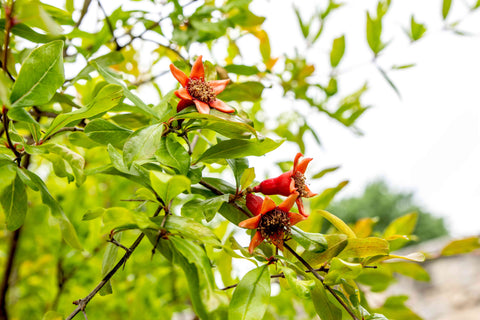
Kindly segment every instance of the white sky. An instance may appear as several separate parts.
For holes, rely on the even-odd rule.
[[[364,114],[356,124],[365,135],[358,136],[322,114],[313,114],[307,107],[281,97],[281,89],[264,90],[265,102],[262,106],[271,112],[298,110],[309,113],[309,123],[315,123],[323,145],[320,149],[308,136],[306,156],[315,157],[308,172],[314,173],[331,166],[341,165],[341,169],[329,175],[313,186],[316,192],[348,178],[351,182],[337,197],[343,197],[361,193],[368,182],[383,176],[395,190],[414,192],[418,203],[428,211],[445,217],[449,228],[454,236],[480,234],[480,131],[480,108],[478,94],[480,67],[480,12],[467,15],[461,1],[454,1],[447,21],[452,22],[463,17],[460,29],[474,32],[476,36],[462,37],[442,30],[441,0],[412,0],[394,1],[385,18],[383,41],[392,41],[377,62],[386,70],[393,65],[416,63],[416,67],[402,71],[390,71],[389,75],[401,92],[400,100],[370,62],[372,57],[365,39],[366,10],[375,11],[377,0],[346,0],[346,5],[330,16],[321,39],[308,53],[309,62],[316,65],[316,76],[321,81],[328,80],[331,43],[334,38],[346,33],[346,53],[338,69],[345,71],[338,77],[341,93],[351,93],[368,80],[370,89],[362,101],[373,107]],[[254,0],[250,7],[256,14],[267,17],[264,26],[270,37],[273,56],[281,56],[284,52],[293,55],[295,48],[304,53],[302,38],[292,7],[292,2],[299,6],[303,16],[308,18],[319,5],[324,5],[328,1]],[[251,158],[251,166],[269,169],[270,176],[278,173],[269,163],[292,159],[297,150],[292,150],[292,145],[284,144],[279,149],[260,158]],[[420,41],[411,45],[401,28],[408,28],[412,12],[418,22],[426,23],[428,31]],[[241,48],[245,64],[259,59],[258,46],[247,39]],[[191,55],[208,54],[203,46],[192,46]],[[122,2],[103,2],[109,13]]]
[[[392,65],[416,63],[416,68],[388,73],[400,91],[402,98],[398,98],[386,82],[369,62],[372,57],[367,45],[365,35],[366,8],[373,12],[377,1],[344,1],[347,5],[333,14],[326,27],[324,37],[309,54],[310,62],[315,63],[319,79],[325,79],[329,72],[328,62],[332,39],[346,33],[346,55],[340,65],[340,70],[350,70],[339,77],[339,86],[346,89],[344,93],[351,92],[368,79],[370,89],[363,102],[374,107],[361,116],[358,127],[364,132],[364,136],[358,136],[324,116],[309,116],[310,123],[316,123],[324,147],[319,148],[312,143],[307,146],[307,156],[314,157],[310,174],[328,166],[341,165],[341,169],[327,177],[318,185],[319,189],[333,185],[344,179],[350,180],[350,184],[340,193],[340,197],[361,193],[365,185],[376,178],[384,177],[395,190],[413,191],[419,204],[429,211],[445,217],[449,228],[454,236],[480,234],[480,131],[480,108],[478,94],[480,68],[479,55],[480,16],[478,12],[467,16],[460,25],[462,30],[470,30],[477,35],[470,37],[461,37],[442,30],[441,1],[394,1],[384,23],[384,41],[393,40],[378,62],[387,70]],[[271,1],[261,0],[251,7],[256,13],[265,15],[267,19],[264,25],[269,34],[274,56],[284,52],[293,53],[296,46],[303,52],[300,32],[292,8],[292,1]],[[410,15],[413,11],[417,21],[426,23],[428,30],[424,38],[411,46],[401,27],[409,27]],[[296,1],[305,17],[309,17],[318,3],[322,4],[327,1]],[[451,22],[466,15],[459,2],[455,0],[447,21]],[[273,93],[266,91],[268,100],[277,107],[281,101]],[[285,157],[288,147],[283,145],[275,154]],[[286,107],[293,107],[292,101]]]

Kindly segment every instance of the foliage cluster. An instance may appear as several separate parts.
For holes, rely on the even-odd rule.
[[[258,210],[258,200],[247,200],[261,180],[247,159],[262,156],[278,148],[286,155],[284,159],[265,158],[274,163],[293,159],[298,150],[305,154],[305,134],[310,133],[319,143],[318,128],[309,123],[307,115],[279,114],[263,109],[262,93],[272,87],[283,89],[283,94],[351,129],[358,119],[368,108],[361,101],[369,86],[362,84],[355,92],[341,93],[338,69],[346,49],[346,36],[337,37],[329,46],[330,73],[326,82],[316,80],[314,64],[298,51],[294,56],[272,57],[269,36],[263,28],[264,18],[253,13],[251,0],[201,1],[128,1],[110,11],[103,0],[66,1],[60,7],[33,0],[3,0],[0,23],[1,50],[0,101],[2,105],[0,135],[0,201],[3,212],[0,219],[6,230],[0,234],[0,265],[5,266],[0,291],[0,319],[42,318],[46,320],[79,317],[119,319],[193,317],[204,319],[243,319],[312,318],[319,314],[321,319],[413,319],[417,316],[404,305],[404,297],[391,297],[382,308],[371,308],[358,284],[377,292],[387,288],[396,272],[424,281],[429,277],[418,263],[425,257],[418,253],[402,257],[391,253],[410,241],[415,222],[413,215],[398,217],[376,236],[372,236],[373,220],[359,220],[352,227],[325,209],[347,180],[324,190],[311,190],[319,195],[302,199],[289,217],[303,215],[304,221],[291,220],[283,230],[246,250],[242,240],[246,230],[236,227],[256,213],[262,215],[294,206],[284,204],[286,194],[261,197],[262,204],[275,202],[279,207]],[[389,45],[382,36],[382,27],[391,1],[379,1],[375,10],[366,14],[366,42],[379,72],[398,91],[377,59]],[[298,23],[309,50],[316,50],[329,17],[341,10],[341,4],[331,0],[306,19],[297,11]],[[477,238],[452,244],[444,254],[467,252],[479,246]],[[425,34],[426,27],[412,18],[407,35],[416,42]],[[242,63],[242,50],[258,50],[259,60],[249,64]],[[454,31],[457,25],[446,21],[452,1],[443,1],[444,24]],[[258,47],[242,48],[243,39],[256,39]],[[322,219],[334,226],[327,234],[320,231]],[[241,277],[239,260],[252,269]],[[168,91],[176,83],[169,70],[184,88]],[[287,198],[292,201],[299,188],[296,184]],[[318,180],[332,169],[310,175]],[[291,162],[282,162],[283,171],[290,172]],[[223,58],[214,59],[216,50],[223,50]],[[227,103],[216,110],[216,100]],[[115,290],[115,297],[97,297],[110,294]],[[201,52],[207,57],[202,65]],[[476,11],[478,3],[468,9]]]

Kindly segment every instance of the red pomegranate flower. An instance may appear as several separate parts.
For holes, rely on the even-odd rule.
[[[172,64],[170,64],[170,69],[173,75],[179,82],[182,86],[182,88],[174,92],[176,96],[181,99],[177,106],[177,112],[178,112],[191,105],[195,105],[199,113],[205,114],[209,114],[210,106],[222,112],[231,113],[235,111],[234,109],[226,104],[215,97],[224,90],[229,81],[230,80],[218,80],[205,82],[205,73],[201,55],[199,56],[193,66],[189,77],[183,72]]]
[[[294,192],[278,206],[275,203],[272,199],[267,196],[263,200],[261,197],[251,194],[247,194],[246,199],[246,204],[248,208],[255,216],[239,223],[240,227],[257,230],[249,245],[249,253],[253,254],[254,249],[265,239],[281,249],[283,249],[283,242],[285,237],[289,235],[291,226],[301,221],[306,219],[306,217],[294,212],[289,212],[298,197],[298,193]]]
[[[294,165],[292,170],[284,173],[277,177],[265,180],[253,188],[253,192],[260,192],[266,195],[271,195],[275,194],[287,196],[297,192],[299,195],[296,201],[299,211],[303,216],[308,217],[308,215],[305,211],[301,197],[309,198],[318,194],[311,192],[307,185],[305,183],[305,178],[304,174],[310,161],[314,159],[310,158],[305,158],[299,161],[302,156],[304,155],[298,152],[294,160]]]

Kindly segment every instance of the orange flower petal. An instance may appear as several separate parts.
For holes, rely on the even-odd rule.
[[[279,233],[269,238],[270,241],[277,247],[281,250],[283,250],[284,237],[284,233],[283,232],[279,232]]]
[[[306,219],[308,218],[300,214],[292,212],[288,212],[288,216],[290,220],[290,224],[293,225],[297,224],[297,223]]]
[[[296,193],[293,193],[284,200],[278,207],[281,210],[287,212],[292,208],[295,203],[295,202],[298,197],[299,193],[298,192],[294,192]]]
[[[207,83],[213,90],[215,94],[216,95],[217,95],[223,91],[229,82],[230,80],[228,79],[226,80],[218,80],[210,81]]]
[[[180,100],[177,106],[177,112],[179,112],[188,107],[189,106],[194,105],[194,104],[193,100],[182,100],[184,99]]]
[[[295,157],[293,167],[292,173],[293,175],[296,171],[296,170],[298,163],[299,159],[304,155],[301,153],[297,153]]]
[[[305,185],[304,188],[307,193],[308,194],[304,197],[307,198],[313,197],[317,195],[318,195],[318,193],[314,193],[308,188],[309,187]]]
[[[193,98],[189,93],[187,89],[183,88],[179,89],[174,92],[177,97],[181,99],[188,100],[193,100]]]
[[[193,66],[190,74],[190,78],[196,78],[203,79],[205,75],[204,68],[202,60],[202,56],[200,55],[195,62]]]
[[[276,204],[275,203],[270,197],[266,196],[262,204],[262,206],[260,210],[260,215],[262,215],[276,208]]]
[[[304,158],[306,159],[302,159],[298,165],[295,172],[302,172],[300,173],[304,174],[310,161],[314,160],[312,159],[314,158]]]
[[[188,78],[184,72],[183,72],[172,64],[170,64],[170,69],[172,74],[183,87],[186,87],[187,84],[189,79]]]
[[[226,103],[218,99],[217,99],[214,101],[209,103],[210,106],[222,112],[227,113],[231,113],[235,112],[235,109],[234,109],[226,104]]]
[[[260,215],[258,215],[240,222],[239,225],[240,227],[250,229],[256,229],[262,216]]]
[[[251,241],[249,247],[249,253],[252,254],[253,254],[254,249],[261,243],[264,239],[260,232],[258,231],[257,231]]]
[[[195,99],[192,101],[194,102],[199,113],[205,114],[209,114],[210,110],[210,106],[206,103]]]
[[[299,213],[305,217],[308,217],[309,215],[309,214],[305,212],[305,211],[301,197],[300,197],[296,199],[296,203],[298,208]]]

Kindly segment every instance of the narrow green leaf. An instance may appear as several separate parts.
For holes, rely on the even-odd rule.
[[[123,149],[123,146],[128,137],[132,134],[131,130],[121,127],[109,121],[102,119],[95,119],[90,121],[85,128],[85,134],[91,139],[96,142],[106,145],[111,144],[115,147],[119,149]]]
[[[203,153],[197,161],[211,161],[217,159],[223,159],[228,158],[232,159],[236,158],[240,158],[248,156],[261,156],[279,147],[283,142],[283,140],[277,141],[267,138],[263,140],[254,139],[250,140],[232,139],[230,140],[222,141],[208,149]]]
[[[96,95],[94,99],[85,107],[68,113],[58,115],[47,130],[44,136],[43,141],[61,128],[72,122],[82,119],[92,117],[109,110],[118,104],[123,96],[123,89],[116,85],[107,84]]]
[[[8,117],[13,120],[18,121],[26,122],[29,126],[30,131],[35,141],[37,142],[39,141],[41,137],[40,124],[33,118],[29,112],[28,112],[23,108],[13,108],[8,111]]]
[[[401,97],[401,96],[400,92],[396,86],[387,74],[381,67],[377,66],[377,68],[381,74],[388,83],[392,88],[395,92],[400,99]]]
[[[23,23],[19,23],[12,26],[11,32],[15,35],[30,41],[34,43],[46,43],[51,42],[55,40],[64,40],[66,36],[62,35],[50,34],[45,34],[37,32],[33,29]],[[5,19],[0,19],[0,30],[4,31],[5,27]]]
[[[382,23],[381,18],[378,17],[374,19],[371,17],[369,12],[367,12],[367,20],[366,25],[367,41],[369,46],[375,56],[384,48],[384,46],[381,40],[382,27]]]
[[[329,212],[328,212],[324,210],[318,210],[318,214],[319,213],[326,219],[336,228],[342,233],[346,234],[349,238],[356,238],[356,236],[352,229],[342,220]]]
[[[324,263],[330,261],[334,257],[338,256],[345,248],[349,244],[346,236],[342,234],[336,235],[327,235],[325,236],[327,240],[328,244],[328,249],[320,254],[308,251],[305,251],[301,256],[314,267],[318,266]],[[332,241],[333,238],[336,241]]]
[[[182,207],[182,215],[188,216],[190,217],[205,218],[207,222],[211,221],[224,203],[228,202],[229,198],[229,194],[226,194],[211,198],[206,200],[194,199],[186,203]],[[202,214],[204,216],[198,216]]]
[[[156,113],[139,98],[135,95],[129,90],[124,82],[117,79],[116,75],[111,72],[107,67],[103,66],[96,61],[91,61],[91,63],[94,67],[104,78],[109,83],[121,86],[123,88],[125,96],[138,108],[145,113],[154,117],[158,119],[160,117]]]
[[[323,252],[327,249],[327,242],[323,234],[317,233],[310,233],[306,232],[295,226],[293,226],[291,230],[291,234],[292,238],[308,251],[317,254]]]
[[[362,258],[383,255],[388,255],[389,251],[389,243],[385,240],[381,238],[371,237],[366,238],[349,238],[348,243],[345,249],[340,253],[339,258]]]
[[[362,265],[358,263],[351,263],[336,257],[331,260],[330,265],[329,271],[325,277],[325,283],[328,285],[333,285],[341,283],[341,279],[354,279],[359,276],[363,269]]]
[[[341,60],[344,54],[345,50],[345,37],[343,34],[342,36],[335,39],[334,39],[331,52],[330,53],[330,63],[333,68],[337,67]]]
[[[231,64],[224,67],[227,72],[230,73],[234,73],[238,75],[244,75],[248,76],[253,75],[260,73],[259,69],[255,66],[240,65],[232,64]]]
[[[257,101],[261,99],[262,93],[265,87],[262,83],[254,81],[246,81],[248,82],[236,83],[232,83],[227,86],[224,91],[219,94],[218,98],[224,101],[249,101],[253,102]]]
[[[418,218],[418,212],[413,212],[400,217],[396,219],[389,224],[385,230],[384,234],[384,238],[389,239],[387,238],[391,237],[398,235],[404,235],[408,236],[412,234],[415,228]]]
[[[337,320],[342,319],[342,311],[333,304],[332,304],[328,298],[327,293],[322,284],[318,284],[311,293],[312,296],[312,300],[315,310],[322,320]]]
[[[56,91],[64,83],[63,50],[63,41],[58,40],[46,44],[35,49],[28,56],[23,63],[17,78],[13,86],[10,98],[13,107],[20,107],[45,104],[50,101]]]
[[[28,170],[24,169],[18,169],[18,171],[22,171],[30,179],[32,184],[33,184],[37,187],[32,190],[40,191],[43,203],[49,207],[53,216],[59,224],[63,238],[70,246],[81,251],[82,247],[78,239],[75,229],[64,212],[62,208],[58,202],[53,198],[43,180],[34,173]]]
[[[409,36],[410,36],[411,40],[412,41],[416,41],[420,39],[423,36],[427,29],[426,28],[424,24],[416,22],[413,15],[411,17],[411,28]]]
[[[55,144],[44,144],[43,147],[51,153],[60,157],[67,162],[70,166],[72,170],[75,177],[76,185],[80,186],[85,180],[84,170],[85,162],[84,158],[79,154],[61,145]]]
[[[317,179],[321,178],[327,174],[335,171],[341,167],[339,166],[334,166],[336,167],[332,167],[324,169],[316,174],[315,173],[312,177],[312,179]]]
[[[103,257],[102,266],[102,277],[103,277],[110,272],[117,262],[117,258],[118,252],[119,247],[112,243],[108,243]],[[102,288],[98,293],[103,296],[108,295],[113,293],[112,285],[110,279]],[[120,242],[122,234],[118,233],[113,236],[114,240]]]
[[[27,196],[24,184],[18,175],[17,175],[10,185],[5,188],[0,195],[0,202],[3,208],[5,215],[5,220],[8,230],[12,231],[18,229],[23,225],[25,218],[27,210]]]
[[[315,280],[299,280],[295,271],[290,268],[286,267],[282,267],[281,269],[290,287],[297,296],[303,299],[310,299],[311,295],[311,291],[315,286]]]
[[[243,173],[249,166],[249,164],[248,159],[244,158],[237,158],[235,159],[226,159],[233,172],[234,177],[236,182],[236,186],[237,190],[239,189],[240,185],[240,180]]]
[[[390,263],[386,263],[381,266],[387,268],[392,272],[395,272],[402,275],[410,277],[418,281],[422,281],[426,282],[430,281],[430,276],[428,272],[419,264],[410,262],[394,262]]]
[[[89,78],[89,73],[95,70],[92,64],[93,61],[99,65],[106,67],[117,64],[121,63],[124,59],[123,54],[119,51],[113,51],[101,56],[96,58],[90,61],[89,62],[86,67],[83,68],[79,73],[71,82],[75,82],[81,79],[85,79]]]
[[[234,292],[228,310],[228,320],[255,320],[262,319],[268,306],[268,304],[270,297],[270,277],[268,269],[268,265],[264,265],[248,272],[239,283]]]
[[[306,40],[309,34],[310,24],[304,24],[302,19],[300,13],[299,9],[295,6],[294,5],[294,10],[303,36]]]
[[[160,141],[160,145],[158,149],[155,153],[155,156],[158,161],[164,165],[174,168],[178,173],[186,175],[190,168],[190,156],[186,149],[171,135],[167,135],[166,137],[161,137]]]
[[[442,16],[444,21],[447,17],[449,13],[451,7],[452,1],[453,0],[443,0],[442,9]]]
[[[311,200],[311,209],[323,209],[327,208],[330,203],[338,192],[340,192],[348,183],[348,181],[341,181],[337,186],[330,188],[325,189],[322,193]]]
[[[476,236],[475,237],[471,237],[463,239],[457,240],[452,241],[443,248],[441,252],[441,255],[446,256],[468,253],[479,248],[480,248],[480,237]]]
[[[247,168],[243,173],[240,180],[240,188],[243,190],[250,186],[253,182],[255,178],[255,169],[253,168]]]
[[[152,158],[160,146],[163,129],[163,124],[156,124],[143,128],[133,133],[125,143],[123,149],[123,156],[125,164],[130,167],[134,161],[146,160]]]

